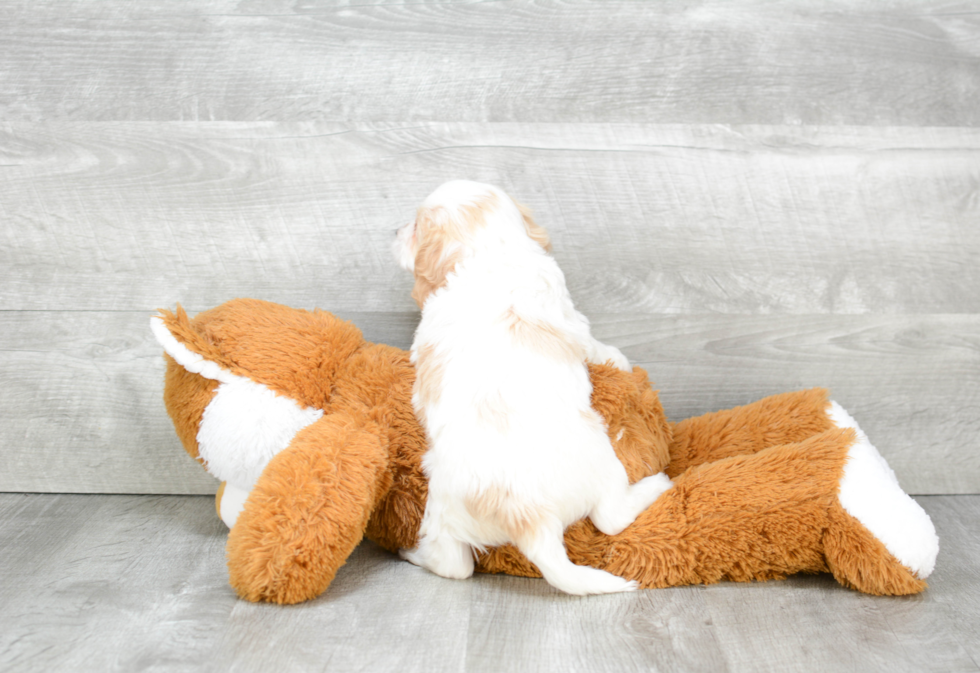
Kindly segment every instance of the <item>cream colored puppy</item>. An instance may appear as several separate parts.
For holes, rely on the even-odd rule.
[[[447,578],[467,578],[474,572],[474,551],[513,542],[553,586],[568,593],[582,595],[634,590],[637,584],[595,568],[575,565],[567,558],[562,533],[569,524],[588,516],[601,532],[612,535],[620,532],[672,484],[662,473],[630,485],[600,417],[590,406],[591,388],[586,362],[609,363],[629,371],[629,361],[616,349],[592,338],[587,319],[575,310],[561,271],[549,253],[548,234],[499,188],[467,181],[453,181],[440,186],[420,207],[415,221],[399,230],[395,247],[399,263],[416,276],[413,295],[423,312],[410,355],[417,371],[412,403],[430,441],[422,466],[429,480],[429,492],[417,547],[400,552],[404,558]]]

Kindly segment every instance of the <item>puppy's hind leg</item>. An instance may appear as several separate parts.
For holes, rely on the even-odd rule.
[[[630,591],[637,589],[638,584],[594,567],[576,565],[569,560],[563,541],[563,528],[559,520],[555,519],[545,522],[520,536],[515,543],[528,559],[535,564],[549,584],[562,591],[575,595],[603,594]]]
[[[598,529],[606,535],[615,535],[621,532],[627,527],[663,493],[672,487],[672,483],[665,473],[660,473],[645,478],[623,489],[614,489],[603,494],[602,498],[590,514],[589,517]]]
[[[430,532],[421,536],[415,548],[398,550],[401,558],[443,577],[453,579],[466,579],[473,575],[474,567],[474,559],[471,547],[448,534],[444,529],[438,529],[433,532],[430,528]]]

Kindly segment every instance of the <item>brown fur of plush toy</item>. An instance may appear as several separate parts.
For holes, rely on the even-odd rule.
[[[829,418],[827,392],[821,389],[773,396],[750,405],[669,424],[642,368],[627,374],[608,366],[590,366],[594,407],[606,420],[611,441],[632,482],[665,469],[676,483],[619,536],[604,536],[586,519],[568,528],[565,539],[570,559],[637,581],[644,587],[782,578],[797,572],[831,572],[843,585],[874,594],[910,594],[926,586],[839,504],[837,494],[853,430],[836,428]],[[321,594],[364,534],[388,550],[414,546],[428,491],[421,465],[426,439],[410,407],[414,373],[405,351],[364,341],[356,327],[322,311],[307,312],[255,300],[234,300],[189,320],[183,310],[160,312],[165,328],[186,348],[238,376],[246,377],[323,414],[268,462],[228,537],[228,562],[231,583],[242,598],[291,604]],[[199,460],[196,436],[204,410],[216,391],[217,382],[189,372],[167,355],[165,403],[186,451]],[[478,556],[478,571],[541,576],[513,546],[502,546]]]

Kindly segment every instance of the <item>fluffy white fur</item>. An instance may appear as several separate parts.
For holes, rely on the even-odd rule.
[[[854,429],[857,437],[849,451],[840,485],[839,499],[845,510],[859,521],[882,542],[891,554],[921,579],[927,578],[933,571],[939,547],[939,541],[930,518],[920,505],[902,490],[893,471],[852,417],[837,402],[831,402],[830,417],[837,427]]]
[[[242,511],[250,491],[238,487],[227,483],[222,493],[218,507],[219,516],[229,529],[233,527]]]
[[[440,187],[424,201],[416,221],[399,230],[395,251],[401,265],[419,278],[428,274],[428,292],[416,297],[424,306],[411,352],[418,373],[412,401],[430,441],[422,466],[429,480],[428,498],[417,547],[402,551],[403,558],[448,578],[467,578],[474,570],[474,550],[513,542],[539,569],[550,584],[568,593],[580,595],[633,590],[636,584],[596,568],[575,565],[567,558],[562,533],[569,524],[588,516],[602,532],[612,535],[622,531],[672,483],[664,474],[653,475],[631,486],[608,438],[603,422],[589,404],[592,389],[585,361],[608,362],[629,371],[629,363],[619,351],[592,338],[587,319],[575,310],[560,269],[542,245],[543,232],[497,187],[458,180]],[[433,268],[419,268],[422,260],[430,267],[444,266],[447,271],[432,284]],[[428,237],[438,238],[437,254],[423,254]]]
[[[298,432],[323,416],[323,410],[303,407],[290,398],[278,395],[268,387],[243,377],[236,377],[236,380],[219,385],[213,398],[204,410],[197,436],[200,457],[204,460],[208,471],[217,478],[243,490],[250,491],[264,468],[275,455],[287,447]]]

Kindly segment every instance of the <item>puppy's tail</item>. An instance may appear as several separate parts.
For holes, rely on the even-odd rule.
[[[563,527],[557,519],[543,521],[541,525],[532,531],[528,531],[514,540],[515,544],[528,559],[537,566],[545,580],[550,584],[560,590],[573,595],[605,594],[610,593],[633,591],[639,587],[638,583],[612,574],[599,568],[575,564],[568,558],[563,539]]]

